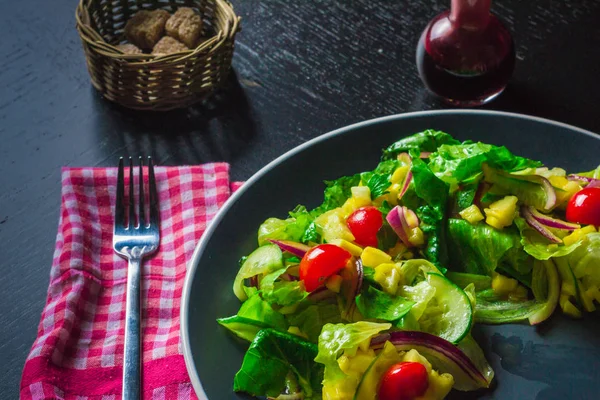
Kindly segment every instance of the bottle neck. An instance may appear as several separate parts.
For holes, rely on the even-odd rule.
[[[485,28],[489,21],[491,0],[451,0],[450,21],[458,27],[470,30],[479,30]]]

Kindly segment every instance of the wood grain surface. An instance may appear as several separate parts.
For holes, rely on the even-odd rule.
[[[243,18],[234,59],[234,73],[226,86],[211,102],[184,110],[156,114],[126,110],[102,100],[91,86],[73,19],[77,0],[28,1],[0,0],[0,295],[0,399],[17,399],[23,363],[35,336],[46,293],[60,205],[60,167],[65,166],[115,166],[119,156],[153,155],[161,165],[190,164],[221,160],[231,162],[233,179],[245,179],[276,156],[311,138],[344,125],[384,115],[445,107],[425,91],[418,77],[414,61],[416,41],[428,20],[448,6],[449,0],[316,0],[312,1],[260,0],[233,0],[236,11]],[[497,0],[492,7],[514,34],[518,59],[515,74],[505,93],[487,108],[530,114],[558,120],[600,133],[600,46],[600,0]]]

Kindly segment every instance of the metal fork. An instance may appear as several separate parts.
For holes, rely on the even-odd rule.
[[[148,169],[149,179],[148,196],[149,200],[147,217],[145,211],[145,202],[143,178],[143,158],[139,157],[139,172],[138,179],[139,195],[137,209],[138,221],[136,221],[136,208],[134,196],[134,167],[132,157],[129,158],[129,193],[128,204],[125,204],[124,162],[122,156],[119,162],[115,211],[115,218],[113,236],[113,246],[116,253],[128,260],[125,334],[124,347],[123,380],[122,400],[139,400],[141,388],[141,294],[140,289],[142,260],[156,252],[160,241],[159,230],[159,212],[154,171],[152,159],[148,156]]]

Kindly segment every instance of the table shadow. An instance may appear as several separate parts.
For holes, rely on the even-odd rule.
[[[127,156],[152,155],[158,164],[180,165],[219,161],[230,162],[240,155],[252,142],[258,132],[254,113],[243,88],[240,84],[233,69],[223,86],[208,99],[190,107],[163,112],[132,110],[103,99],[94,89],[93,113],[96,119],[95,130],[99,145],[104,153],[103,159],[114,164],[119,156]]]

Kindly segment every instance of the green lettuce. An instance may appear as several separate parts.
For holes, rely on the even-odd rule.
[[[280,332],[270,329],[264,329],[259,331],[244,357],[241,368],[236,374],[234,380],[234,391],[240,391],[256,396],[264,396],[277,397],[283,392],[286,386],[286,377],[292,373],[303,394],[305,399],[321,399],[321,384],[323,377],[323,366],[318,364],[313,361],[317,353],[317,346],[294,335]]]
[[[578,279],[583,280],[584,286],[588,287],[592,285],[600,286],[600,232],[588,233],[580,242],[582,243],[575,250],[565,257],[574,274]]]
[[[325,380],[332,381],[342,379],[346,376],[340,368],[337,362],[338,357],[345,353],[351,356],[355,355],[360,344],[376,335],[382,331],[390,329],[392,325],[388,323],[376,323],[364,321],[360,321],[352,324],[327,324],[323,327],[318,340],[318,353],[314,361],[325,366]]]
[[[496,146],[479,142],[475,143],[466,140],[463,144],[456,145],[442,145],[433,153],[429,156],[429,167],[440,178],[450,184],[455,184],[472,180],[482,173],[482,164],[486,163],[494,168],[501,169],[508,172],[518,171],[527,168],[534,168],[542,165],[541,162],[514,155],[505,146]]]
[[[347,176],[331,181],[325,181],[326,188],[324,192],[324,200],[321,205],[311,212],[312,216],[317,216],[325,212],[341,206],[351,195],[351,187],[356,186],[360,183],[361,178],[360,174],[354,174],[356,175]]]
[[[420,152],[433,152],[440,146],[444,144],[459,144],[460,142],[447,133],[441,131],[437,131],[429,129],[412,135],[405,138],[401,139],[388,147],[384,149],[382,159],[386,160],[395,158],[399,154],[403,152],[409,152],[412,150],[417,150]]]
[[[337,303],[328,303],[318,302],[295,314],[290,315],[287,317],[290,325],[298,327],[302,332],[306,334],[311,342],[317,342],[323,326],[328,323],[335,324],[342,323],[342,318]]]
[[[400,165],[399,161],[395,160],[387,160],[379,163],[375,170],[368,172],[361,173],[361,180],[369,187],[371,194],[371,198],[374,199],[386,193],[391,183],[391,176],[393,173]]]
[[[253,341],[256,335],[260,330],[266,328],[270,328],[267,324],[257,321],[235,315],[230,317],[216,319],[218,323],[240,338],[245,340],[249,342]]]
[[[490,275],[496,268],[507,252],[511,249],[520,247],[520,237],[518,233],[515,229],[507,228],[500,230],[495,229],[487,224],[483,224],[472,225],[464,219],[448,219],[448,236],[450,245],[453,250],[451,254],[451,264],[453,270],[466,272],[471,274]]]
[[[269,303],[261,298],[260,293],[257,292],[245,301],[241,306],[237,316],[247,319],[260,322],[268,326],[276,329],[285,331],[287,328],[287,324],[284,316],[280,313],[274,310]]]
[[[412,169],[413,179],[413,187],[415,195],[425,203],[414,210],[419,218],[420,222],[420,227],[427,237],[427,244],[425,250],[425,255],[427,259],[433,263],[439,268],[444,271],[448,261],[448,254],[445,236],[446,236],[444,220],[446,216],[446,212],[448,197],[448,187],[446,183],[437,178],[424,162],[418,158],[418,154],[411,154],[413,160]],[[405,203],[411,209],[410,201]]]
[[[355,299],[358,309],[363,316],[368,319],[377,319],[392,322],[397,321],[409,312],[412,307],[415,303],[400,296],[394,296],[368,285]]]
[[[547,260],[553,257],[561,257],[570,254],[582,244],[581,240],[569,245],[551,243],[537,231],[529,226],[524,218],[518,217],[515,219],[515,223],[519,229],[521,236],[521,242],[525,251],[526,252],[538,260]]]
[[[283,306],[291,305],[299,302],[304,299],[308,295],[301,281],[293,281],[277,280],[281,275],[287,271],[287,266],[264,276],[260,283],[260,291],[261,289],[263,299],[272,304],[277,304]]]

